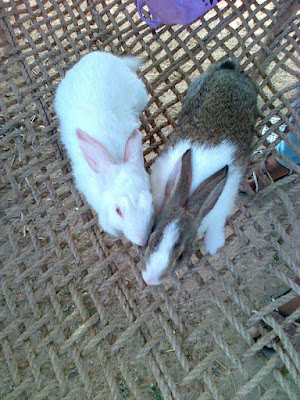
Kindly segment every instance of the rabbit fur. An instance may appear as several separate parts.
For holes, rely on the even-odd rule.
[[[224,228],[227,217],[232,210],[240,181],[248,161],[254,132],[254,126],[258,116],[256,87],[250,78],[238,71],[234,62],[228,60],[214,66],[191,83],[184,101],[177,124],[169,138],[164,151],[154,162],[150,176],[155,216],[155,221],[145,254],[145,268],[142,272],[143,278],[148,285],[158,285],[175,266],[182,262],[193,251],[193,242],[201,233],[205,233],[204,243],[207,253],[214,254],[225,243]]]
[[[130,241],[138,245],[145,245],[150,233],[153,208],[149,185],[149,178],[144,168],[141,135],[138,129],[139,125],[138,118],[147,103],[147,93],[141,80],[137,78],[136,71],[142,63],[135,57],[118,57],[106,52],[95,51],[86,55],[69,70],[58,86],[54,103],[60,124],[61,140],[65,147],[72,163],[72,168],[76,186],[84,195],[88,202],[98,214],[99,223],[106,232],[118,238],[122,232]]]

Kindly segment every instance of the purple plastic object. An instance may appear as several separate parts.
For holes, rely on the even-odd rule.
[[[155,29],[164,24],[168,25],[177,24],[185,25],[190,23],[216,5],[219,0],[137,0],[137,7],[140,18],[150,26]],[[152,19],[145,18],[142,14],[142,8],[145,3],[151,13]]]

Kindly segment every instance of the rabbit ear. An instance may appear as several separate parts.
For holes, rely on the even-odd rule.
[[[142,146],[141,135],[140,131],[138,129],[134,129],[127,141],[125,147],[124,158],[124,162],[134,163],[142,168],[144,168],[144,163]]]
[[[199,219],[203,219],[214,206],[222,192],[226,183],[228,170],[228,166],[227,165],[212,175],[204,181],[197,187],[188,200],[186,206],[187,210],[192,214]]]
[[[104,178],[109,172],[112,166],[115,164],[111,156],[104,146],[99,142],[95,139],[91,137],[80,129],[76,129],[76,133],[79,143],[80,148],[89,166],[95,173],[100,174]]]
[[[164,203],[168,205],[168,208],[182,207],[185,203],[187,199],[189,193],[192,177],[191,155],[191,151],[189,148],[183,155],[175,164],[168,180],[165,191],[165,201]],[[173,192],[171,191],[174,187]],[[175,186],[176,180],[177,182]]]

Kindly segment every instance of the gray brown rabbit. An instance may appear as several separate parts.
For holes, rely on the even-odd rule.
[[[205,232],[205,249],[212,255],[225,243],[224,226],[228,215],[232,211],[239,184],[249,158],[255,123],[258,116],[256,87],[252,80],[237,70],[235,63],[231,61],[225,61],[214,66],[191,83],[186,96],[175,128],[171,135],[164,151],[156,160],[152,168],[150,180],[156,217],[145,254],[145,268],[142,272],[145,282],[150,285],[160,284],[169,270],[191,253],[193,247],[193,243],[200,233]]]

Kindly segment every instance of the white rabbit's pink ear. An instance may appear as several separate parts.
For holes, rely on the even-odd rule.
[[[83,155],[89,166],[94,172],[101,175],[104,179],[109,174],[111,167],[115,164],[111,156],[104,146],[98,141],[79,129],[76,129],[76,133],[79,143],[79,145]]]
[[[134,129],[127,141],[125,147],[124,158],[124,162],[134,163],[135,164],[142,168],[144,167],[144,163],[142,145],[141,134],[139,130],[138,129]]]

